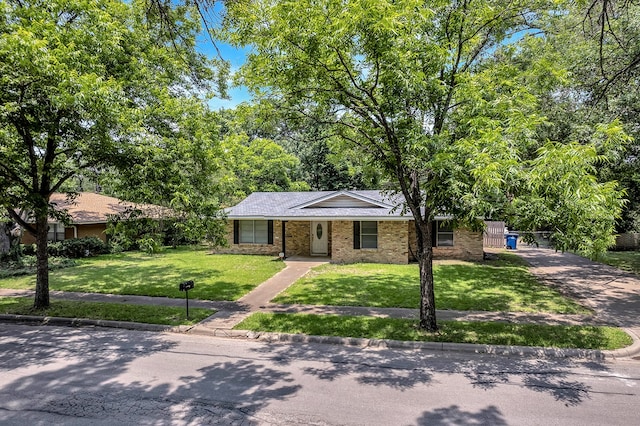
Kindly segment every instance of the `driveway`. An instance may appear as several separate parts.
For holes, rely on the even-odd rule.
[[[538,248],[526,246],[520,246],[513,252],[528,262],[532,267],[530,271],[566,294],[573,296],[594,310],[598,319],[616,326],[632,329],[636,335],[640,335],[640,278],[634,275],[606,265],[569,253],[561,253],[548,248]]]

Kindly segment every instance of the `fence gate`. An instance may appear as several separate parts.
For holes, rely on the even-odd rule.
[[[503,248],[505,244],[505,235],[504,237],[505,222],[499,221],[485,221],[486,226],[487,226],[483,236],[483,246],[488,247]]]

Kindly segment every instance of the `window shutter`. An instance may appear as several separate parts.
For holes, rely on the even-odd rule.
[[[234,220],[233,223],[233,244],[239,244],[239,222],[238,220]]]
[[[360,249],[360,222],[358,221],[354,221],[353,224],[353,248],[356,249]]]
[[[269,245],[273,245],[274,241],[273,228],[273,220],[268,220],[267,223],[267,242]]]
[[[432,222],[432,231],[431,233],[432,247],[436,247],[437,241],[438,221],[434,220]]]

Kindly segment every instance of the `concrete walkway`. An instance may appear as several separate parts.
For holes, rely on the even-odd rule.
[[[194,333],[215,333],[220,330],[229,330],[254,312],[264,310],[269,301],[310,271],[311,268],[330,262],[325,258],[290,258],[285,261],[286,267],[275,275],[238,300],[237,302],[229,304],[228,308],[219,310],[216,314],[201,322],[190,330]]]

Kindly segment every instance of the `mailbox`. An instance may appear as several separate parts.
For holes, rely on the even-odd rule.
[[[180,288],[179,286],[180,291],[186,291],[190,290],[194,288],[194,282],[193,280],[190,280],[180,283]]]

